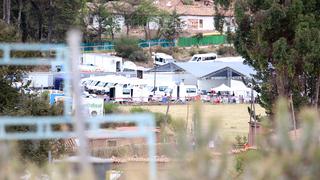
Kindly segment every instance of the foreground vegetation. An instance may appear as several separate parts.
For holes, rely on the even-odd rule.
[[[247,136],[249,128],[248,126],[249,118],[250,118],[247,110],[248,104],[224,104],[218,105],[206,104],[202,104],[201,109],[204,126],[204,130],[207,130],[211,121],[215,119],[219,120],[218,122],[220,125],[220,136],[230,138],[228,139],[233,140],[238,135],[243,136]],[[173,121],[183,121],[186,128],[190,130],[192,122],[192,118],[194,110],[192,103],[189,107],[186,105],[171,105],[169,109],[169,113],[173,119]],[[151,106],[138,106],[139,107],[148,110],[152,112],[157,112],[165,114],[167,106],[165,105],[153,105]],[[120,109],[125,112],[129,112],[132,108],[136,106],[119,106]],[[257,114],[264,115],[264,110],[257,104],[256,110]],[[189,109],[189,115],[188,112],[188,107]]]
[[[177,135],[177,144],[173,146],[168,146],[165,154],[172,159],[178,160],[171,162],[164,167],[160,165],[159,175],[163,179],[188,179],[192,180],[197,178],[204,179],[248,179],[317,179],[320,171],[319,156],[320,148],[318,140],[320,127],[319,124],[320,119],[318,113],[311,109],[303,110],[299,117],[302,122],[299,136],[293,140],[288,133],[291,126],[290,115],[286,101],[281,100],[276,111],[276,118],[277,122],[273,132],[266,130],[261,136],[257,146],[258,150],[250,150],[246,152],[233,155],[229,153],[229,146],[227,142],[223,140],[223,144],[215,150],[222,154],[214,154],[212,149],[208,148],[208,143],[211,137],[217,133],[219,129],[217,121],[213,121],[209,124],[210,128],[205,132],[201,129],[205,125],[201,123],[201,106],[196,105],[194,111],[194,118],[198,122],[196,127],[194,136],[197,142],[193,145],[190,145],[190,139],[185,135],[186,131],[182,123],[176,130]],[[12,158],[12,151],[8,151],[8,147],[0,146],[2,148],[0,162],[1,167],[0,172],[4,179],[15,179],[32,174],[32,177],[49,177],[52,179],[60,179],[62,174],[69,179],[83,179],[93,176],[90,172],[83,174],[79,177],[75,172],[69,169],[69,166],[61,165],[55,165],[45,166],[41,169],[34,166],[27,166]],[[142,169],[148,170],[144,164],[140,164],[140,170],[138,171],[133,171],[137,164],[130,164],[133,166],[126,172],[136,174],[129,177],[136,177],[145,178],[146,176],[141,177],[140,171]],[[126,170],[125,168],[115,166],[116,169]],[[265,121],[265,128],[270,129]]]

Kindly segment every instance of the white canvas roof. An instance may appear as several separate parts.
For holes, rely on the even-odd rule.
[[[220,86],[213,88],[212,89],[216,91],[232,91],[234,90],[224,84],[221,84]]]
[[[232,80],[231,81],[231,89],[234,91],[251,91],[251,89],[245,86],[245,85],[242,81]]]

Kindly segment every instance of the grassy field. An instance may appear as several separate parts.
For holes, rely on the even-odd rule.
[[[219,135],[233,139],[236,135],[247,136],[249,128],[248,127],[249,115],[247,109],[248,106],[251,106],[248,104],[226,104],[218,105],[206,104],[202,104],[201,107],[202,122],[204,128],[208,127],[208,122],[216,120],[219,124],[220,130]],[[187,105],[170,105],[169,114],[175,119],[180,119],[186,121],[187,124],[189,129],[191,124],[192,119],[193,107],[191,104],[189,107],[189,115],[187,115],[188,107]],[[167,106],[165,105],[152,105],[148,106],[139,106],[149,110],[153,112],[161,112],[165,114]],[[257,114],[264,114],[264,110],[258,105],[256,105],[256,110]],[[120,107],[123,111],[127,112],[134,106],[122,106]]]

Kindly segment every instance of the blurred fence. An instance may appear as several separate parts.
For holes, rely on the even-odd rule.
[[[113,42],[95,42],[97,43],[91,42],[87,42],[89,43],[81,43],[81,48],[83,52],[87,52],[106,51],[114,51],[114,46],[115,46]],[[165,48],[175,46],[175,42],[170,40],[162,39],[154,39],[150,40],[139,40],[139,44],[138,42],[139,47],[143,48],[147,48],[156,46],[160,46]]]
[[[142,48],[148,48],[158,46],[165,48],[177,46],[182,47],[200,46],[217,45],[223,44],[227,41],[224,35],[212,35],[210,36],[203,36],[202,38],[190,37],[181,37],[176,41],[175,41],[164,39],[141,40],[139,40],[138,46]],[[83,52],[88,52],[107,51],[114,51],[114,46],[115,46],[113,42],[107,41],[109,42],[94,42],[82,43],[81,46]]]
[[[225,36],[223,35],[213,35],[211,36],[205,36],[201,38],[191,37],[180,37],[177,44],[179,47],[183,47],[198,46],[196,45],[202,46],[213,45],[217,45],[224,44],[225,42]]]

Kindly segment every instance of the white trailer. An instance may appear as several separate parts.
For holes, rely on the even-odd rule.
[[[122,58],[121,57],[113,56],[108,54],[100,53],[84,53],[81,58],[81,60],[80,64],[83,65],[89,65],[96,67],[100,70],[106,72],[122,72],[123,70]]]
[[[54,77],[55,76],[51,73],[47,72],[32,72],[28,74],[28,80],[31,80],[30,88],[34,88],[38,89],[40,88],[49,89],[53,87]]]

